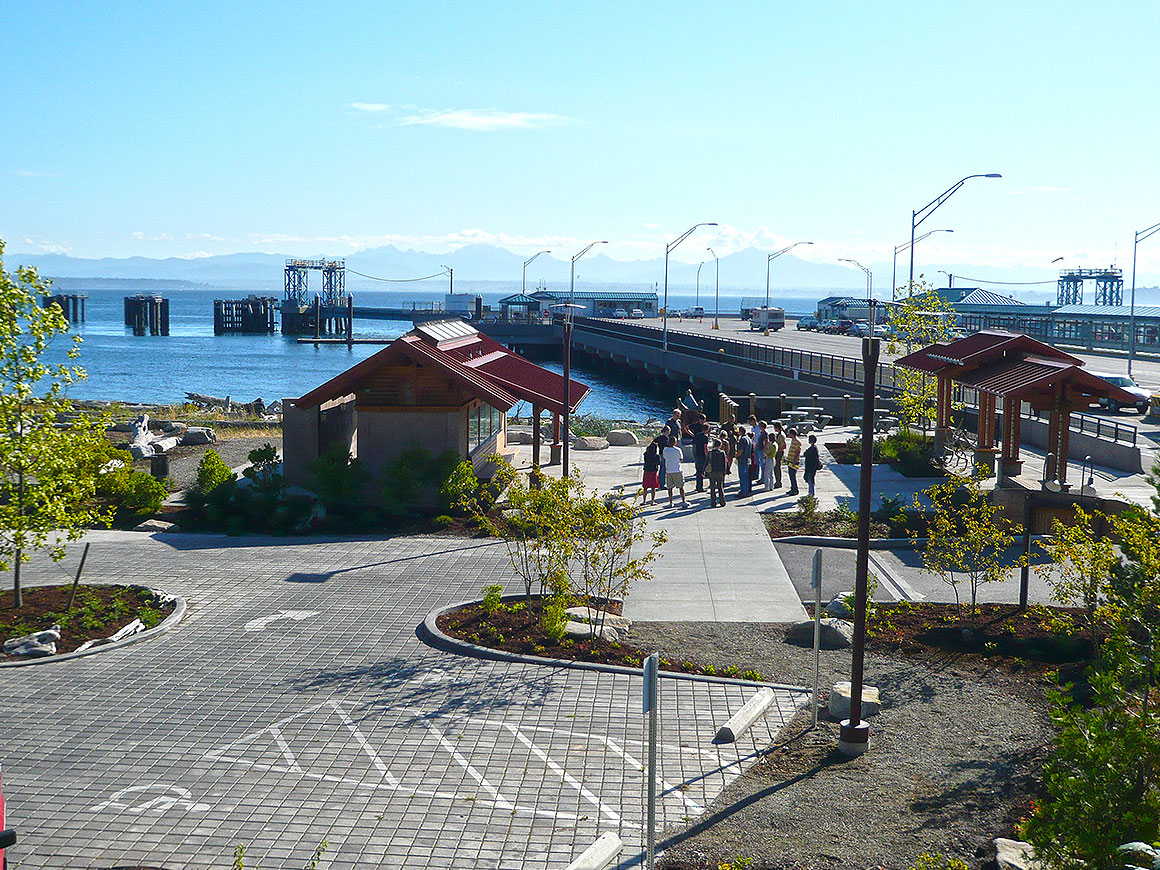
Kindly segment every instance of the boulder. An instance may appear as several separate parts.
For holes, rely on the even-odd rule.
[[[5,650],[9,655],[30,658],[37,658],[55,655],[57,652],[56,642],[40,643],[33,641],[29,641],[21,645]]]
[[[128,433],[133,431],[134,425],[131,421],[114,423],[107,431],[121,433]]]
[[[167,436],[154,440],[151,445],[155,454],[167,453],[171,450],[177,447],[180,439],[175,436]]]
[[[170,433],[178,433],[179,436],[187,427],[186,423],[178,421],[165,421],[157,424],[163,432]]]
[[[847,681],[835,683],[829,696],[828,709],[828,718],[832,721],[840,721],[849,717],[851,688],[851,683]],[[862,720],[879,713],[880,708],[879,691],[877,687],[867,685],[863,685],[862,694]]]
[[[843,592],[834,596],[825,607],[824,611],[827,616],[845,620],[853,619],[854,615],[853,611],[847,604],[845,599],[853,594],[852,592]]]
[[[142,459],[150,457],[154,455],[154,449],[152,444],[138,444],[134,443],[129,445],[129,452],[133,459]]]
[[[593,436],[577,436],[572,445],[574,450],[602,450],[609,448],[609,441],[603,437]]]
[[[188,427],[183,434],[180,443],[181,446],[199,446],[209,444],[216,441],[216,433],[212,428],[206,427]]]
[[[134,531],[149,532],[177,532],[181,529],[177,524],[157,519],[149,519],[134,527]]]
[[[31,634],[6,640],[3,645],[3,652],[12,656],[39,657],[56,654],[56,644],[61,638],[59,625],[53,625],[52,628]]]
[[[135,619],[120,629],[107,639],[111,642],[117,642],[138,633],[144,632],[146,628],[143,622],[139,619]]]
[[[822,649],[843,649],[852,647],[853,633],[853,624],[845,620],[833,618],[823,618],[821,622],[820,637],[820,645]],[[785,635],[785,641],[792,644],[809,647],[813,647],[814,629],[814,620],[806,620],[787,627]]]
[[[608,434],[607,439],[609,446],[637,446],[639,443],[637,436],[631,431],[624,429],[613,429]]]
[[[520,431],[509,430],[507,434],[507,443],[512,444],[532,444],[532,437],[531,433]]]
[[[109,638],[96,638],[84,642],[84,643],[77,647],[76,652],[83,652],[95,647],[107,645],[111,642]]]
[[[597,636],[596,626],[588,623],[569,621],[565,628],[565,635],[581,639],[589,639]],[[610,642],[620,642],[627,638],[627,632],[622,633],[612,625],[606,625],[599,631],[599,637]]]
[[[995,838],[993,842],[996,850],[996,862],[999,870],[1037,870],[1042,866],[1034,857],[1034,849],[1032,845],[1025,842],[1004,838]]]
[[[571,621],[593,625],[600,621],[602,612],[593,608],[579,606],[566,609],[566,614]],[[626,634],[631,626],[632,621],[625,617],[608,613],[603,613],[603,621],[605,626],[611,626]]]

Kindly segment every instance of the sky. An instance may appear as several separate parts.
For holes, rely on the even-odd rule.
[[[544,248],[564,256],[595,240],[609,240],[602,252],[621,260],[655,258],[691,224],[714,221],[673,251],[674,259],[699,263],[710,244],[720,253],[813,240],[793,253],[817,262],[889,262],[894,246],[909,240],[911,215],[968,174],[999,172],[1002,179],[971,178],[919,230],[951,228],[920,243],[922,261],[1044,268],[1131,264],[1134,232],[1160,222],[1155,46],[1160,10],[1156,2],[764,3],[293,3],[117,3],[8,0],[0,5],[0,77],[8,132],[0,142],[0,235],[11,252],[58,252],[80,257],[191,257],[247,251],[340,255],[388,244],[442,253],[468,243],[498,244],[528,256]],[[1160,235],[1139,247],[1139,272],[1160,274]]]

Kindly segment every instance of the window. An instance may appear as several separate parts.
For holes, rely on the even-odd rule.
[[[481,403],[480,405],[468,411],[468,445],[469,453],[473,453],[482,445],[486,443],[502,428],[503,412],[485,403]]]

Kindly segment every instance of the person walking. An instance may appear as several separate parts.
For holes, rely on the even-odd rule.
[[[710,437],[709,436],[710,427],[708,423],[702,422],[695,427],[692,446],[696,477],[696,492],[704,492],[704,480],[708,458]]]
[[[774,488],[781,488],[783,484],[782,473],[783,464],[787,448],[787,444],[781,421],[775,421],[774,428],[773,440],[775,447],[774,470]]]
[[[757,476],[764,486],[765,476],[765,457],[766,447],[769,441],[769,435],[766,421],[759,421],[755,436],[755,455],[757,466]]]
[[[642,503],[655,505],[656,494],[659,487],[659,475],[661,464],[661,455],[660,448],[656,440],[650,442],[645,451],[643,461],[643,476],[642,485],[644,494]]]
[[[801,451],[801,447],[796,428],[791,427],[788,429],[789,439],[786,461],[790,482],[790,488],[787,495],[792,496],[799,494],[797,480],[797,471],[799,466]]]
[[[679,489],[682,507],[686,508],[687,504],[684,487],[684,478],[681,470],[682,452],[678,446],[676,437],[670,437],[670,443],[663,453],[663,458],[665,469],[665,483],[669,498],[669,506],[673,508],[673,489]]]
[[[808,437],[809,446],[805,449],[804,460],[804,478],[808,488],[808,496],[815,497],[815,478],[822,465],[817,444],[817,437],[811,433]]]
[[[725,452],[720,441],[715,438],[712,442],[708,460],[708,476],[711,507],[725,506],[724,483],[727,472],[727,461]]]
[[[752,486],[750,475],[750,466],[753,454],[753,442],[743,426],[738,428],[739,433],[736,456],[739,482],[740,497],[747,497],[751,494]]]

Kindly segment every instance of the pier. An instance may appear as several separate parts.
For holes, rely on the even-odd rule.
[[[276,297],[261,297],[253,295],[241,300],[214,300],[214,335],[235,334],[272,334],[275,330],[275,314],[277,301]]]
[[[56,305],[62,312],[69,323],[84,323],[86,318],[86,294],[56,294],[44,297],[43,306],[47,308],[52,305]]]
[[[169,319],[169,299],[154,295],[137,295],[124,298],[124,325],[131,327],[135,336],[153,335],[168,336],[170,332]]]
[[[345,260],[322,259],[291,259],[286,261],[284,273],[284,297],[281,303],[281,328],[283,335],[312,335],[316,338],[343,335],[349,344],[353,337],[353,297],[345,293]],[[309,298],[308,278],[311,271],[321,271],[323,284],[322,294]]]

